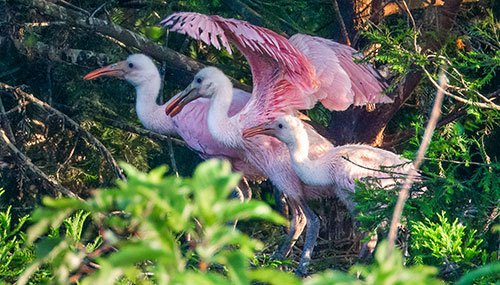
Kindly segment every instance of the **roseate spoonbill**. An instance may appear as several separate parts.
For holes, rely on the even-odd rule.
[[[319,230],[319,219],[307,205],[305,200],[318,194],[328,192],[326,188],[316,187],[308,189],[304,189],[298,177],[293,170],[288,152],[285,145],[278,140],[270,137],[243,138],[242,132],[245,127],[245,119],[252,115],[244,111],[252,102],[250,101],[242,111],[230,118],[227,114],[227,109],[232,99],[232,83],[220,70],[214,67],[207,67],[197,73],[193,81],[181,94],[176,102],[172,105],[167,106],[167,113],[176,113],[181,110],[182,106],[200,97],[210,98],[211,102],[208,112],[207,126],[212,136],[226,145],[241,149],[242,153],[246,155],[246,159],[265,174],[279,191],[285,195],[292,211],[292,221],[287,241],[279,248],[277,256],[281,257],[287,254],[294,242],[307,224],[305,245],[299,266],[297,270],[297,274],[305,275],[310,258]],[[330,142],[321,136],[311,127],[306,124],[307,134],[313,143],[310,155],[314,157],[329,150],[332,146]]]
[[[291,158],[293,168],[304,184],[314,186],[332,186],[331,189],[335,189],[337,195],[352,213],[354,212],[354,205],[347,193],[342,191],[355,192],[355,180],[374,178],[372,179],[380,188],[389,188],[401,183],[413,167],[411,161],[403,158],[392,152],[367,145],[354,144],[332,147],[329,151],[322,154],[319,158],[313,159],[308,156],[310,144],[307,132],[302,122],[296,117],[287,115],[279,118],[274,121],[266,123],[244,130],[243,136],[249,138],[260,134],[275,137],[287,145]]]
[[[244,161],[244,158],[239,151],[225,146],[213,138],[206,128],[202,127],[206,125],[209,103],[208,99],[198,100],[188,105],[179,115],[174,118],[165,115],[164,110],[167,105],[178,98],[179,93],[162,106],[155,103],[160,91],[161,79],[158,69],[151,59],[142,53],[128,56],[127,60],[115,63],[91,72],[84,77],[85,81],[104,76],[109,76],[124,79],[135,87],[137,96],[136,105],[136,111],[139,119],[146,128],[159,133],[179,136],[186,141],[189,147],[205,159],[216,157],[228,159],[232,164],[234,170],[242,172],[248,179],[260,179],[264,177],[262,173],[250,164]],[[250,98],[250,94],[237,88],[231,90],[234,99],[227,111],[230,116],[241,110]],[[251,193],[244,191],[247,199]],[[247,189],[241,185],[242,190]]]
[[[238,148],[244,151],[248,160],[266,174],[278,190],[285,194],[291,206],[293,218],[288,238],[291,242],[282,246],[278,252],[286,254],[307,223],[306,239],[301,259],[296,272],[305,275],[319,230],[319,219],[304,201],[309,197],[316,197],[320,194],[330,192],[325,188],[316,187],[305,189],[292,168],[289,155],[285,145],[272,138],[242,138],[243,129],[271,120],[283,114],[293,114],[296,110],[312,108],[319,99],[328,108],[344,109],[353,104],[390,102],[390,99],[381,93],[384,85],[375,77],[376,71],[364,75],[369,79],[350,80],[345,70],[341,69],[340,61],[351,61],[344,66],[361,69],[353,62],[352,57],[337,57],[334,51],[337,45],[325,45],[313,37],[299,35],[295,39],[309,56],[309,58],[285,38],[267,29],[255,26],[243,21],[193,13],[176,13],[161,22],[171,30],[181,32],[219,48],[223,46],[231,53],[228,39],[234,43],[250,63],[254,85],[252,97],[244,108],[233,117],[227,116],[227,109],[232,99],[231,89],[233,85],[222,72],[215,68],[206,68],[200,71],[178,99],[167,106],[166,113],[174,116],[188,103],[200,97],[211,98],[211,105],[208,114],[208,129],[213,136],[227,146]],[[319,155],[333,146],[308,126],[309,139],[315,146],[310,148],[312,156]],[[325,66],[317,56],[319,50],[329,50],[335,57],[332,61],[335,66]],[[339,93],[333,95],[330,91]],[[341,80],[348,79],[347,83]]]
[[[195,39],[200,40],[219,49],[223,46],[231,55],[232,51],[228,41],[233,42],[248,60],[251,66],[253,77],[269,69],[269,65],[249,58],[249,51],[260,57],[265,56],[281,63],[294,71],[301,70],[296,68],[296,64],[304,64],[304,60],[311,66],[315,73],[315,87],[310,97],[315,99],[307,103],[314,104],[318,100],[326,107],[331,110],[342,111],[353,105],[358,106],[370,103],[393,103],[392,99],[383,94],[383,89],[387,86],[379,74],[369,63],[356,63],[352,58],[362,59],[361,55],[353,48],[324,38],[301,34],[295,34],[288,40],[268,29],[252,25],[244,21],[233,19],[226,19],[216,15],[212,16],[189,12],[181,12],[172,14],[161,22],[164,26],[173,31],[186,34]],[[299,58],[303,62],[289,61],[285,55],[291,53],[299,53],[303,58]]]

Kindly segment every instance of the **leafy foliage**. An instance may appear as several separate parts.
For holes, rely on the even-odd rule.
[[[248,261],[263,244],[232,228],[231,222],[235,220],[261,219],[281,224],[285,220],[260,201],[241,202],[227,199],[233,189],[238,183],[240,175],[231,173],[229,162],[210,160],[199,165],[190,180],[174,176],[164,177],[167,168],[161,167],[153,170],[147,175],[128,165],[122,165],[128,176],[128,182],[118,181],[118,188],[97,191],[93,197],[85,201],[67,198],[55,200],[50,198],[44,199],[45,208],[37,209],[33,214],[34,225],[28,230],[28,241],[37,241],[38,258],[24,274],[18,282],[23,285],[38,266],[48,263],[56,280],[68,280],[72,271],[76,277],[89,256],[94,256],[100,268],[82,279],[82,284],[111,284],[121,279],[136,283],[199,283],[249,284],[252,279],[277,284],[277,278],[294,279],[285,273],[267,274],[267,269],[250,270]],[[87,217],[91,217],[93,226],[99,228],[103,238],[102,242],[97,236],[87,241],[80,237]],[[67,229],[63,239],[53,234],[45,235],[62,225]],[[192,239],[188,248],[181,247],[180,238],[189,234]],[[87,227],[86,232],[92,232],[92,228]],[[203,272],[213,269],[209,274]]]
[[[428,266],[416,266],[409,268],[404,268],[402,254],[397,251],[389,255],[387,251],[387,243],[383,242],[378,247],[378,249],[375,255],[375,260],[374,264],[367,266],[355,266],[351,268],[351,272],[359,271],[361,277],[365,280],[366,284],[436,284],[441,284],[443,283],[434,277],[437,272],[436,268]]]
[[[93,196],[85,201],[45,199],[46,207],[33,213],[36,224],[25,235],[27,217],[17,218],[15,207],[37,205],[43,195],[56,195],[44,188],[22,167],[10,168],[11,159],[0,146],[0,186],[7,190],[1,203],[9,205],[1,214],[0,271],[2,282],[13,283],[24,270],[32,283],[67,282],[67,277],[84,277],[83,282],[116,280],[133,283],[161,282],[164,275],[179,283],[197,283],[300,282],[286,273],[272,269],[284,264],[254,254],[263,245],[240,232],[234,233],[225,223],[234,219],[255,217],[256,207],[225,200],[226,192],[213,189],[237,179],[229,175],[206,194],[196,194],[195,189],[206,189],[190,180],[163,176],[162,170],[147,174],[129,168],[129,181],[109,190],[90,190],[112,185],[115,177],[92,144],[65,128],[62,121],[31,105],[19,104],[17,100],[1,93],[1,98],[19,147],[44,172],[82,197]],[[496,282],[482,275],[498,271],[498,263],[489,263],[497,258],[498,234],[490,230],[498,220],[498,203],[500,195],[499,132],[500,112],[446,98],[442,117],[454,122],[441,126],[436,132],[422,168],[427,190],[421,197],[407,201],[404,218],[417,228],[411,227],[410,262],[436,266],[443,270],[442,261],[459,262],[454,278],[441,274],[446,280],[453,280],[465,271],[463,282]],[[132,87],[116,81],[82,82],[81,76],[97,65],[91,61],[67,65],[36,49],[44,43],[52,51],[80,49],[107,54],[109,61],[121,60],[135,50],[118,44],[89,30],[71,27],[34,9],[0,1],[0,46],[10,37],[21,41],[5,50],[0,59],[0,80],[13,85],[28,84],[31,92],[65,113],[98,138],[116,158],[145,171],[171,161],[167,142],[147,138],[108,123],[112,121],[139,126],[133,109],[134,99]],[[406,13],[394,14],[363,30],[360,37],[349,34],[356,48],[365,47],[370,61],[388,67],[392,84],[388,92],[395,91],[407,74],[421,72],[424,78],[386,129],[387,138],[393,135],[411,138],[389,146],[411,159],[419,145],[435,91],[433,83],[441,66],[446,65],[450,92],[472,102],[485,102],[481,95],[490,96],[498,92],[499,49],[498,8],[495,1],[463,4],[453,29],[445,35],[440,34],[434,7],[412,10],[416,27]],[[247,0],[115,1],[85,0],[71,3],[99,17],[139,33],[161,45],[165,45],[204,63],[217,66],[241,82],[251,84],[249,66],[240,54],[229,55],[172,33],[168,35],[156,25],[162,17],[174,11],[191,11],[245,19],[288,35],[300,32],[342,40],[339,22],[328,1]],[[432,274],[414,277],[419,267],[403,268],[399,258],[385,260],[380,249],[374,264],[355,269],[363,273],[362,280],[356,280],[351,274],[327,271],[303,282],[315,284],[388,282],[408,278],[427,282]],[[355,194],[362,227],[371,231],[390,216],[397,191],[377,191],[360,183]],[[173,147],[180,175],[190,175],[199,159],[186,148]],[[335,123],[332,114],[320,106],[308,112],[313,121],[325,125]],[[175,94],[182,86],[173,74],[166,74],[165,94]],[[354,18],[344,1],[338,1],[349,32]],[[182,241],[185,233],[190,233],[195,242],[190,245]],[[436,219],[436,213],[446,213],[447,220]],[[443,240],[456,236],[450,248]],[[181,263],[175,265],[162,257],[167,256]],[[101,265],[100,270],[93,269],[91,262]],[[3,20],[4,10],[13,14]],[[437,41],[441,48],[431,48]],[[24,245],[29,240],[36,246]],[[31,23],[49,23],[38,26]]]
[[[211,160],[199,165],[192,178],[164,177],[166,167],[157,168],[146,174],[124,164],[129,181],[118,181],[118,188],[97,190],[94,196],[84,201],[74,198],[54,199],[44,198],[45,207],[37,209],[33,214],[34,223],[27,231],[28,240],[35,243],[36,260],[31,253],[31,265],[15,265],[16,271],[8,271],[14,274],[2,280],[14,280],[22,272],[17,284],[35,283],[43,281],[64,284],[77,281],[81,284],[113,284],[117,283],[150,284],[251,284],[255,282],[270,284],[303,284],[308,285],[331,284],[407,284],[440,284],[433,276],[436,269],[420,266],[407,269],[403,267],[401,255],[398,251],[389,258],[385,257],[386,243],[380,244],[374,265],[357,265],[350,273],[361,272],[362,279],[358,280],[350,274],[330,270],[301,281],[289,273],[274,267],[250,267],[250,261],[262,244],[234,228],[230,222],[234,220],[260,219],[282,224],[285,220],[262,202],[254,201],[241,202],[228,199],[231,191],[237,184],[240,175],[231,173],[228,162]],[[192,238],[187,244],[181,241],[187,233]],[[17,244],[21,252],[32,246]],[[92,238],[82,236],[82,232],[90,233]],[[92,231],[95,227],[99,228],[100,235]],[[13,232],[20,232],[18,227]]]
[[[6,210],[0,212],[0,281],[7,282],[14,282],[17,276],[19,276],[24,270],[24,266],[33,259],[33,252],[32,248],[24,246],[26,242],[26,234],[21,230],[28,219],[28,216],[24,216],[16,221],[12,219],[12,206],[8,206]],[[5,192],[0,188],[0,197]]]
[[[449,262],[471,264],[475,258],[483,254],[479,247],[482,242],[482,240],[476,238],[477,230],[467,230],[466,226],[459,223],[457,218],[451,224],[447,219],[444,212],[437,215],[438,219],[437,223],[433,222],[426,218],[425,222],[417,221],[412,223],[411,227],[412,231],[412,247],[416,252],[415,262],[421,264],[434,264],[438,265],[444,262]]]

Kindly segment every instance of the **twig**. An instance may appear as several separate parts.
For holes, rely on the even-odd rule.
[[[125,176],[122,172],[114,158],[104,145],[90,133],[69,117],[63,113],[56,109],[52,107],[45,102],[28,93],[25,92],[19,88],[15,88],[4,83],[0,83],[0,88],[6,91],[11,92],[31,102],[45,110],[51,114],[55,115],[63,119],[63,123],[68,126],[74,131],[81,134],[86,140],[90,141],[93,145],[97,147],[111,167],[117,176],[121,179],[126,180]]]
[[[177,177],[179,177],[178,169],[176,163],[175,157],[172,144],[172,139],[171,141],[170,136],[168,136],[169,140],[168,138],[167,144],[169,149],[169,156],[172,168],[172,169]]]
[[[337,0],[332,0],[332,2],[333,8],[337,18],[340,25],[341,31],[345,40],[345,44],[349,46],[351,46],[351,42],[343,19],[339,8]]]
[[[408,161],[397,165],[380,165],[380,168],[373,168],[365,166],[354,161],[353,161],[346,156],[342,156],[342,160],[343,159],[359,167],[367,170],[379,172],[394,175],[391,177],[387,179],[397,179],[405,177],[407,177],[411,174],[406,173],[387,170],[385,169],[394,169],[402,167],[412,162]],[[422,177],[418,173],[416,177]],[[382,178],[376,177],[378,178],[376,179],[384,179]]]
[[[404,206],[409,194],[409,191],[413,183],[414,178],[424,159],[428,147],[431,141],[433,133],[439,118],[444,97],[444,91],[447,84],[447,80],[442,67],[440,74],[440,83],[430,117],[422,139],[422,142],[418,150],[414,163],[414,168],[410,169],[409,175],[405,180],[402,188],[398,196],[393,215],[388,236],[388,241],[387,256],[391,256],[395,243],[399,221],[400,221]]]
[[[500,106],[496,104],[492,103],[481,103],[472,101],[461,97],[451,93],[441,88],[439,84],[434,80],[429,72],[423,67],[422,68],[423,70],[427,76],[429,80],[436,88],[440,89],[443,93],[444,94],[460,102],[470,105],[482,108],[498,110],[500,110]]]
[[[0,126],[4,129],[6,130],[6,134],[10,139],[12,141],[15,143],[15,138],[13,134],[12,129],[5,110],[2,100],[0,96]]]
[[[48,94],[47,103],[50,105],[52,105],[53,90],[52,89],[52,62],[50,61],[47,65],[47,75],[46,73],[47,78],[48,90]]]
[[[413,41],[415,52],[419,53],[421,49],[419,47],[417,43],[417,28],[416,23],[405,0],[402,0],[402,1],[404,8],[408,15],[410,19],[414,30],[414,34]]]
[[[167,65],[167,61],[162,61],[161,64],[159,71],[161,80],[160,89],[159,94],[158,92],[157,104],[162,105],[163,105],[164,102],[163,97],[163,92],[165,85],[165,78]],[[169,30],[166,30],[165,41],[165,45],[164,43],[165,48],[168,48]]]
[[[429,158],[424,158],[425,160],[432,161],[443,162],[455,164],[459,164],[474,165],[481,166],[490,167],[493,165],[490,163],[486,163],[474,162],[468,161],[470,162],[464,161],[460,161],[443,159]]]
[[[101,117],[103,118],[97,117],[95,118],[107,124],[120,129],[153,139],[167,142],[171,141],[175,143],[180,146],[188,147],[186,143],[182,140],[157,133],[143,128],[137,127],[127,123],[107,118]]]
[[[20,67],[16,67],[12,69],[4,72],[0,73],[0,78],[10,75],[17,72],[21,69]]]
[[[409,139],[413,136],[415,132],[414,128],[405,131],[396,135],[390,137],[390,138],[390,140],[386,140],[382,143],[381,148],[387,149],[394,146],[404,142]],[[437,124],[436,128],[440,128],[450,123],[451,123],[467,114],[467,110],[463,108],[451,112],[445,116],[444,115]],[[389,138],[389,136],[386,136],[386,139]],[[425,125],[428,121],[424,123]]]
[[[161,83],[160,90],[157,101],[158,104],[163,104],[163,97],[162,97],[165,81],[165,77],[167,65],[167,61],[163,61],[160,68]],[[177,177],[179,177],[178,169],[176,163],[174,151],[173,149],[171,136],[167,136],[168,138],[167,142],[169,154],[170,161],[171,163],[172,169]],[[169,30],[167,30],[165,37],[165,48],[168,48]]]
[[[24,165],[33,173],[39,177],[44,180],[52,187],[59,192],[66,196],[79,198],[77,195],[66,188],[62,186],[56,181],[50,178],[41,170],[35,165],[14,145],[8,137],[3,129],[0,129],[0,138],[5,145],[6,145],[19,161],[20,163]]]
[[[89,17],[91,18],[95,17],[95,16],[97,13],[98,12],[111,2],[114,2],[112,1],[107,1],[102,4],[91,13]]]
[[[87,15],[89,15],[91,14],[87,11],[79,7],[67,2],[68,1],[61,0],[57,0],[56,3],[58,3],[62,4],[62,5],[79,12],[83,13]]]

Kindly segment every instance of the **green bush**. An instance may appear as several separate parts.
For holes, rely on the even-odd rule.
[[[420,265],[405,268],[401,254],[396,248],[391,255],[387,255],[387,245],[384,241],[378,246],[373,264],[353,266],[348,273],[330,270],[318,273],[304,280],[300,280],[288,272],[279,270],[272,261],[259,263],[255,257],[258,250],[262,249],[262,243],[233,228],[232,221],[259,219],[277,224],[284,224],[285,220],[264,203],[259,201],[242,202],[228,199],[233,188],[238,184],[240,176],[231,172],[229,162],[210,160],[199,165],[191,178],[181,178],[174,176],[165,176],[166,167],[157,168],[146,174],[128,165],[123,165],[129,181],[118,181],[116,188],[96,190],[91,198],[84,200],[73,198],[54,199],[44,198],[44,207],[37,208],[32,215],[33,223],[25,235],[21,230],[27,218],[22,218],[15,227],[11,225],[10,208],[0,214],[3,241],[0,243],[2,282],[25,284],[53,283],[62,284],[73,282],[80,284],[295,284],[315,285],[332,284],[442,284],[435,276],[437,268]],[[429,239],[420,231],[445,227],[464,243],[458,246],[476,247],[481,243],[470,240],[474,233],[468,233],[456,223],[450,224],[441,216],[441,224],[415,224],[416,238]],[[498,264],[492,263],[464,276],[463,284],[487,275],[494,276]],[[192,238],[185,242],[187,234]]]
[[[483,240],[476,238],[477,230],[469,230],[456,219],[451,224],[447,219],[444,211],[440,214],[437,214],[438,222],[433,222],[428,219],[424,222],[418,221],[412,223],[411,228],[412,235],[411,242],[411,247],[415,252],[414,262],[420,264],[430,264],[439,265],[447,262],[462,263],[471,265],[476,258],[480,256],[485,252],[479,248]]]
[[[28,230],[28,241],[36,243],[37,258],[19,279],[19,284],[25,284],[33,273],[44,264],[48,265],[56,281],[60,283],[81,279],[81,284],[111,284],[117,282],[145,284],[153,283],[166,284],[249,284],[254,281],[278,284],[286,280],[291,284],[298,281],[288,273],[262,268],[250,268],[249,261],[258,249],[262,248],[262,243],[249,237],[233,227],[231,223],[236,220],[261,219],[284,225],[285,220],[264,203],[257,201],[242,202],[227,199],[232,190],[239,183],[240,175],[231,173],[229,162],[212,160],[201,164],[196,170],[192,178],[165,177],[166,167],[157,168],[148,174],[142,173],[128,165],[123,165],[129,181],[118,181],[118,188],[97,190],[92,198],[85,201],[71,198],[56,199],[44,198],[45,207],[36,210],[33,214],[34,225]],[[181,242],[186,234],[192,236],[188,247]],[[62,224],[66,231],[60,237],[54,229],[59,229]],[[85,225],[86,216],[90,217],[91,223]],[[98,264],[98,268],[92,268],[93,263]]]
[[[26,241],[26,235],[21,229],[28,219],[28,216],[24,216],[17,220],[17,221],[12,218],[12,206],[8,206],[6,210],[0,212],[0,281],[10,283],[15,281],[16,277],[20,275],[25,268],[25,264],[26,264],[32,261],[34,254],[32,248],[28,247],[23,247]],[[0,188],[0,197],[5,192]]]

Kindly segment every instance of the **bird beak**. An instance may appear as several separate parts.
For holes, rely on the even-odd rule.
[[[192,82],[187,88],[177,95],[177,97],[170,102],[166,107],[165,109],[165,113],[169,116],[173,117],[177,115],[187,104],[195,100],[200,97],[199,92],[198,94],[198,89],[193,86]]]
[[[266,123],[259,125],[254,127],[248,128],[243,131],[243,137],[246,138],[252,137],[258,135],[264,135],[273,136],[276,134],[275,133],[274,129],[270,128],[268,124]]]
[[[89,73],[82,78],[85,80],[90,80],[103,76],[116,77],[122,79],[124,78],[127,62],[125,61],[121,61],[98,69],[93,71]]]

